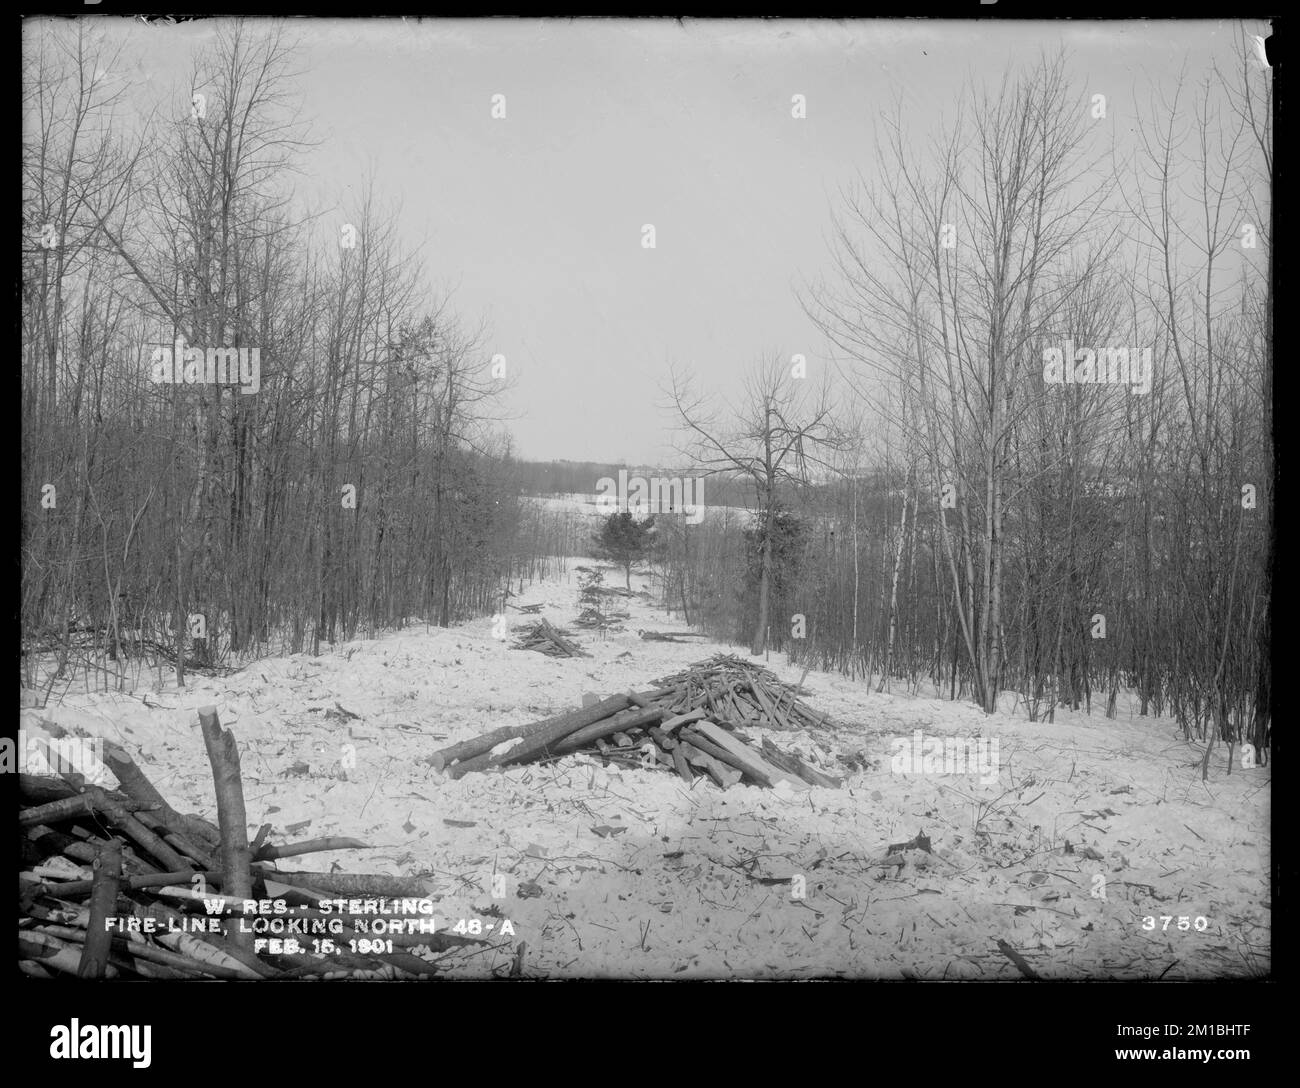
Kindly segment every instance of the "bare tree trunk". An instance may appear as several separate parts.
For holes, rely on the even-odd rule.
[[[766,650],[769,610],[770,587],[772,571],[772,537],[775,526],[775,514],[769,495],[768,506],[764,521],[764,538],[762,543],[758,611],[757,623],[751,650],[752,655],[759,656]]]
[[[901,521],[898,530],[895,548],[888,617],[888,631],[885,648],[883,671],[877,692],[888,691],[897,626],[898,588],[908,517],[908,492],[905,488]]]

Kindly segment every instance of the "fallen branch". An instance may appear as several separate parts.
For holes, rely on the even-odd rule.
[[[357,839],[345,837],[326,837],[285,845],[264,845],[254,853],[252,860],[257,861],[278,859],[318,852],[347,849],[370,849],[369,845]]]
[[[1002,939],[997,939],[997,948],[1009,959],[1026,978],[1041,982],[1041,978],[1018,952]]]

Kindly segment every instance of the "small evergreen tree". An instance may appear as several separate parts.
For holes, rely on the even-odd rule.
[[[630,590],[630,571],[633,563],[643,557],[651,542],[650,531],[655,520],[652,516],[638,522],[630,512],[622,511],[610,515],[605,521],[595,542],[598,555],[624,566],[626,587]]]

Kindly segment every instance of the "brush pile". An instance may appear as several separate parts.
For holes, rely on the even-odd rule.
[[[513,647],[517,649],[532,650],[556,657],[573,657],[588,656],[578,645],[564,637],[568,633],[556,629],[543,617],[538,623],[516,628],[517,640]]]
[[[630,618],[630,612],[617,610],[603,611],[597,606],[586,606],[573,622],[573,626],[582,628],[599,630],[605,632],[617,632],[623,630],[622,621]]]
[[[580,591],[579,599],[582,609],[573,625],[587,629],[595,629],[603,634],[623,630],[621,621],[630,618],[630,611],[617,609],[608,598],[612,595],[617,596],[623,593],[613,594],[603,586],[603,571],[585,567],[578,567]]]
[[[707,637],[704,633],[696,632],[654,632],[642,630],[638,630],[637,634],[642,640],[651,641],[679,643],[686,643],[689,638],[703,638]]]
[[[409,950],[422,945],[439,952],[485,942],[428,929],[428,892],[423,879],[375,874],[280,871],[271,861],[328,850],[368,848],[353,838],[330,837],[276,846],[266,842],[272,825],[265,824],[249,844],[236,741],[220,724],[215,707],[203,707],[198,714],[216,785],[218,823],[172,809],[122,746],[68,736],[54,726],[52,738],[34,738],[26,764],[58,774],[20,774],[18,967],[23,974],[38,978],[260,979],[316,976],[391,979],[435,975],[436,966]],[[258,913],[264,900],[284,900],[287,916]],[[377,915],[357,900],[385,899],[393,910]],[[369,940],[377,916],[385,923],[383,939]],[[287,917],[303,927],[285,929]]]
[[[90,669],[103,668],[103,661],[116,661],[120,658],[134,658],[155,663],[174,662],[176,658],[175,640],[165,641],[161,631],[154,637],[139,628],[114,628],[107,624],[94,625],[77,623],[60,630],[44,629],[20,646],[20,656],[26,657],[51,655],[64,662],[59,668],[60,674],[81,667]],[[191,639],[183,663],[185,671],[215,676],[227,675],[235,671],[232,667],[214,663],[210,658],[210,650],[206,639]]]
[[[602,597],[615,596],[629,598],[637,596],[637,592],[629,588],[615,587],[608,587],[604,585],[604,571],[585,566],[578,566],[574,568],[579,577],[580,595],[580,600],[589,603],[597,600]]]
[[[803,687],[783,683],[771,671],[756,663],[733,655],[719,654],[703,662],[697,662],[682,672],[655,682],[658,687],[679,690],[681,694],[669,709],[675,713],[704,708],[714,720],[735,727],[755,725],[768,729],[793,730],[827,725],[829,717],[813,710],[799,699]]]
[[[783,752],[765,738],[760,750],[733,731],[740,726],[787,730],[824,725],[830,720],[798,700],[799,687],[783,684],[767,669],[734,656],[720,655],[658,682],[657,687],[647,692],[619,694],[558,716],[522,726],[508,726],[435,752],[427,762],[455,780],[474,771],[487,771],[586,751],[608,761],[651,769],[662,766],[692,783],[697,774],[707,774],[721,789],[742,781],[773,788],[784,782],[790,790],[804,790],[811,786],[836,787],[841,781],[795,755]]]

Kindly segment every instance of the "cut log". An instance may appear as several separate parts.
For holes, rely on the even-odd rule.
[[[646,710],[629,711],[604,721],[586,727],[551,744],[549,752],[542,749],[528,755],[524,758],[535,758],[540,755],[569,753],[599,737],[611,736],[616,733],[658,722],[663,717],[663,710],[652,707]],[[515,756],[516,749],[506,754],[507,758]],[[510,762],[521,762],[525,759],[511,759]]]
[[[774,728],[789,728],[789,724],[778,712],[771,701],[766,696],[761,684],[751,681],[749,687],[755,698]]]
[[[110,823],[124,833],[148,854],[170,869],[183,869],[190,866],[185,857],[168,844],[159,836],[148,828],[106,791],[96,787],[87,787],[83,794],[98,811],[108,818]]]
[[[252,899],[251,856],[247,835],[247,818],[242,786],[238,747],[231,730],[222,728],[216,706],[208,705],[199,708],[198,713],[202,734],[212,770],[221,838],[220,858],[223,877],[222,886],[226,894],[241,899]],[[252,948],[252,933],[235,932],[231,938],[241,947]],[[178,868],[182,866],[166,862],[169,868]]]
[[[647,728],[646,732],[664,752],[671,752],[673,748],[677,746],[677,741],[672,737],[666,734],[658,727],[652,726]]]
[[[540,721],[519,726],[507,726],[443,749],[428,757],[428,762],[439,772],[456,761],[463,761],[490,751],[493,747],[517,737],[527,737],[566,723],[577,729],[607,717],[630,706],[631,697],[627,694],[617,694],[588,706]]]
[[[73,782],[50,776],[34,775],[19,771],[18,778],[20,798],[25,803],[34,805],[79,796],[85,784],[80,775],[69,775]],[[124,792],[113,790],[103,791],[128,811],[139,811],[148,807],[128,797]]]
[[[828,788],[839,788],[843,780],[826,774],[795,755],[782,752],[765,737],[762,743],[763,756],[768,762],[781,769],[797,775],[809,784]]]
[[[768,763],[753,749],[712,722],[702,721],[691,728],[736,757],[745,767],[746,773],[768,786],[774,786],[781,781],[786,781],[794,791],[809,790],[809,784],[797,776],[784,771]]]
[[[446,773],[455,780],[471,771],[482,771],[551,754],[550,749],[560,740],[584,729],[611,719],[616,712],[610,707],[626,706],[629,701],[626,695],[612,697],[589,708],[553,719],[551,723],[523,737],[522,742],[501,755],[494,757],[488,752],[450,766]],[[599,730],[588,737],[594,740],[595,736],[606,736],[624,726],[617,725],[607,732]]]
[[[76,838],[44,825],[37,825],[26,830],[26,837],[43,858],[60,852],[73,860],[93,865],[99,850],[107,840],[95,837],[84,840]],[[123,871],[133,875],[147,871],[148,867],[139,857],[124,853],[122,857]]]
[[[675,716],[664,722],[659,728],[666,734],[670,734],[679,727],[686,724],[699,721],[707,716],[707,711],[701,708]]]
[[[77,975],[82,978],[102,978],[106,973],[112,940],[107,920],[116,914],[116,904],[122,875],[121,864],[121,844],[115,839],[109,839],[99,851],[94,866],[93,886],[84,945]]]
[[[692,765],[703,768],[720,788],[725,790],[741,780],[742,773],[704,752],[690,743],[683,741],[677,750],[682,751],[685,759]]]
[[[194,861],[198,868],[206,870],[216,868],[217,864],[209,848],[179,831],[161,817],[160,813],[141,811],[137,817],[145,826],[159,834],[166,842],[182,854]],[[177,813],[175,823],[185,826]]]
[[[682,745],[679,743],[672,749],[671,754],[674,766],[678,774],[688,785],[692,784],[694,780],[694,775],[690,768],[682,750]]]
[[[128,752],[114,741],[105,739],[102,743],[105,761],[119,782],[122,792],[136,800],[152,806],[154,810],[168,817],[175,816],[178,826],[180,822],[179,814],[175,812],[140,769]]]
[[[97,809],[95,798],[98,794],[87,793],[81,794],[73,794],[56,801],[52,801],[40,806],[25,809],[20,815],[19,822],[20,827],[28,827],[44,824],[56,823],[79,816],[95,815]],[[119,802],[120,811],[130,812],[136,809],[139,803],[128,799],[125,803]]]
[[[720,762],[731,767],[755,784],[761,786],[769,786],[768,781],[752,771],[745,761],[726,749],[713,743],[708,737],[685,728],[682,732],[682,742],[688,742]]]

